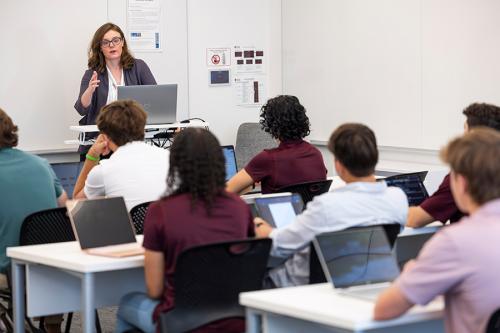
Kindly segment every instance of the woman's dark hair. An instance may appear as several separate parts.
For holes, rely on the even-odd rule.
[[[378,152],[376,138],[374,132],[368,127],[362,124],[356,123],[347,123],[338,127],[332,134],[328,142],[328,148],[337,160],[355,177],[363,177],[368,176],[374,173],[375,167],[378,161]]]
[[[294,140],[299,140],[310,134],[310,123],[305,109],[300,103],[297,97],[288,95],[281,95],[268,100],[266,104],[262,106],[260,116],[261,118],[260,123],[262,126],[263,130],[269,133],[275,138],[281,141]]]
[[[170,161],[169,170],[167,178],[167,195],[172,194],[172,195],[188,193],[191,197],[192,209],[200,200],[204,203],[209,215],[216,197],[222,193],[225,187],[225,159],[220,145],[217,139],[210,131],[199,128],[186,128],[176,135],[170,150]]]
[[[18,127],[14,124],[12,120],[7,114],[7,113],[0,108],[0,148],[11,148],[17,146],[18,142]]]
[[[134,63],[134,57],[130,54],[124,34],[120,27],[115,24],[109,22],[104,24],[95,32],[88,50],[88,67],[100,73],[104,73],[106,70],[106,65],[104,56],[101,49],[101,42],[107,32],[111,30],[115,31],[119,33],[122,39],[122,45],[121,64],[124,69],[128,69],[132,68]]]

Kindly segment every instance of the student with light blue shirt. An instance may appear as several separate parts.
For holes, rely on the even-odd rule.
[[[343,187],[316,197],[307,206],[305,211],[296,217],[295,221],[282,229],[274,229],[265,221],[259,218],[255,219],[255,232],[258,237],[269,237],[273,239],[272,255],[282,257],[290,257],[284,264],[271,270],[268,275],[273,284],[278,287],[301,285],[309,283],[309,245],[316,235],[323,233],[341,230],[353,227],[394,223],[405,224],[408,210],[408,201],[403,191],[395,187],[387,187],[386,182],[376,182],[374,174],[375,167],[378,161],[378,153],[375,135],[371,129],[362,124],[348,123],[337,128],[330,137],[327,148],[333,153],[336,172],[345,183]]]

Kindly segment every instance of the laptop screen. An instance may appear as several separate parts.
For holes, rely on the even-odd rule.
[[[177,94],[177,84],[165,84],[161,85],[148,85],[126,86],[118,86],[117,93],[118,100],[129,99],[135,100],[142,105],[147,114],[147,124],[167,124],[176,122]]]
[[[226,174],[226,181],[227,181],[233,177],[237,172],[237,166],[234,148],[234,146],[230,145],[226,145],[228,146],[222,146],[223,153],[225,158]]]
[[[82,249],[87,249],[112,245],[131,243],[136,242],[135,235],[123,197],[114,197],[112,198],[91,199],[87,200],[68,201],[67,206],[73,228]]]
[[[69,162],[65,163],[52,163],[51,166],[53,169],[62,186],[66,192],[69,198],[71,198],[75,185],[81,169],[83,165],[83,162]]]
[[[407,197],[410,206],[416,206],[420,205],[423,201],[429,197],[428,193],[421,179],[422,178],[415,174],[410,174],[406,175],[400,175],[386,178],[385,181],[388,186],[393,186],[401,188],[405,193]]]
[[[302,200],[299,194],[291,194],[293,195],[274,197],[265,197],[255,198],[255,205],[258,215],[266,221],[272,226],[276,228],[282,228],[293,222],[297,214],[302,212],[303,205]]]
[[[374,227],[372,228],[352,229],[318,235],[314,241],[314,245],[325,274],[336,288],[345,288],[353,286],[392,281],[399,275],[399,269],[386,236],[384,229],[381,227]]]

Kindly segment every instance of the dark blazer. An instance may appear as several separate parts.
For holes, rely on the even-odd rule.
[[[109,84],[107,70],[103,73],[98,73],[98,78],[100,82],[92,97],[91,104],[85,109],[81,103],[81,97],[87,88],[93,73],[92,69],[85,70],[85,72],[81,81],[81,85],[78,98],[74,106],[76,110],[82,117],[79,122],[80,125],[95,125],[98,114],[101,109],[107,102]],[[156,83],[155,79],[146,63],[140,59],[135,59],[133,67],[129,69],[124,69],[125,86],[136,85],[155,85]]]

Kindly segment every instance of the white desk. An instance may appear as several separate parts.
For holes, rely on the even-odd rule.
[[[443,302],[441,298],[435,300],[425,307],[416,306],[405,315],[395,320],[383,321],[376,321],[372,320],[374,304],[372,302],[338,294],[329,283],[315,285],[241,293],[240,298],[240,303],[247,308],[247,333],[266,332],[285,332],[290,333],[309,332],[404,332],[424,332],[429,333],[444,332],[442,317],[443,313]]]
[[[138,291],[145,291],[144,274],[143,270],[144,260],[143,255],[124,258],[111,258],[88,255],[82,252],[77,242],[62,243],[17,247],[11,247],[7,249],[7,254],[12,260],[12,270],[14,317],[14,332],[19,333],[24,332],[25,305],[24,296],[26,290],[26,301],[27,315],[31,317],[78,311],[82,311],[83,331],[89,333],[94,331],[95,319],[95,309],[118,304],[121,297],[129,292]],[[142,236],[137,236],[137,240],[142,243]]]
[[[196,127],[202,127],[208,129],[210,123],[199,121],[193,121],[189,123],[176,123],[166,124],[146,125],[145,128],[146,135],[146,139],[151,139],[154,134],[161,132],[166,132],[167,130],[171,130],[179,128]],[[70,126],[70,130],[74,131],[79,133],[78,140],[66,140],[65,143],[70,144],[91,145],[93,142],[86,140],[86,135],[99,132],[97,125],[84,125],[82,126]]]

